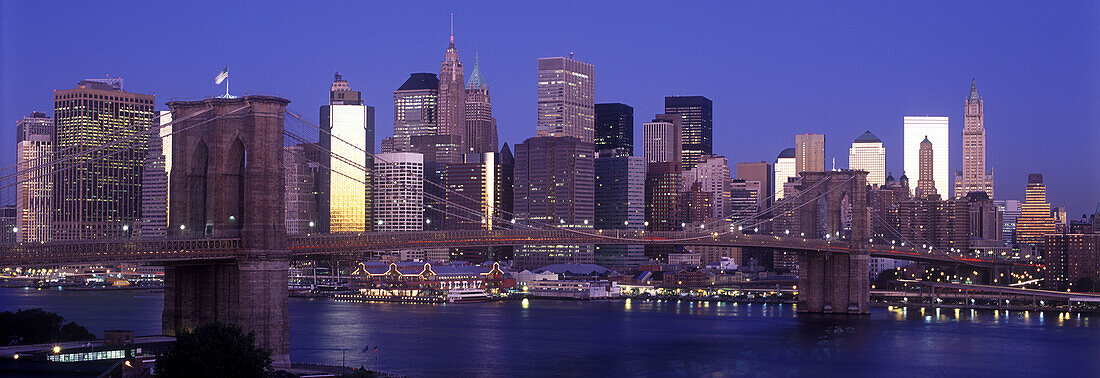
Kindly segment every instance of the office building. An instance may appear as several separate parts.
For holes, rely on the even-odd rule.
[[[756,197],[757,201],[756,207],[757,211],[765,211],[771,208],[776,190],[774,178],[775,176],[774,165],[764,161],[759,162],[745,162],[737,163],[736,170],[736,177],[746,182],[757,182],[759,187]]]
[[[423,230],[424,222],[424,156],[417,153],[399,152],[378,154],[374,162],[373,192],[374,198],[374,231],[385,232],[418,231]]]
[[[601,156],[595,159],[595,229],[612,230],[622,229],[635,230],[644,229],[645,215],[645,192],[646,162],[642,156],[631,156],[626,146],[613,150],[617,153],[607,153],[601,152]],[[621,268],[627,269],[635,268],[645,262],[644,245],[595,245],[594,263],[614,269]]]
[[[597,151],[620,149],[625,150],[628,155],[633,155],[634,124],[634,109],[626,104],[616,103],[595,104],[595,145]]]
[[[886,151],[881,140],[869,131],[867,131],[854,140],[850,148],[849,159],[849,169],[868,171],[867,184],[875,186],[880,186],[885,184],[886,171]]]
[[[318,199],[321,195],[317,183],[323,169],[319,160],[321,156],[329,156],[328,152],[322,153],[316,144],[309,143],[284,146],[284,173],[286,190],[285,195],[285,224],[288,235],[306,235],[320,232],[319,227],[320,221]]]
[[[592,229],[594,216],[594,144],[572,137],[556,137],[546,136],[530,138],[515,147],[514,215],[519,227],[526,226],[544,227],[548,225],[581,229]],[[516,248],[514,262],[517,269],[536,268],[555,263],[593,263],[593,246],[566,245],[562,246],[524,246]]]
[[[825,169],[825,136],[820,134],[800,134],[795,137],[796,166],[795,173],[808,172],[823,172]]]
[[[538,59],[538,74],[537,93],[538,105],[537,136],[573,137],[584,143],[593,143],[595,134],[595,117],[594,102],[595,96],[594,65],[574,59],[571,53],[570,57],[554,57]]]
[[[374,108],[363,104],[361,92],[352,90],[347,82],[337,73],[330,88],[329,104],[320,107],[320,118],[319,145],[324,154],[316,184],[319,219],[316,219],[316,232],[329,233],[358,233],[370,230],[372,219],[371,212],[370,173],[367,167],[373,166],[374,140]]]
[[[934,152],[932,144],[926,137],[920,144],[919,157],[919,172],[917,186],[914,196],[922,198],[938,194],[936,188],[933,171],[934,165]]]
[[[142,191],[142,209],[140,222],[135,233],[142,238],[166,238],[168,234],[168,189],[171,153],[171,124],[172,118],[169,111],[157,111],[157,116],[153,122],[160,131],[149,136],[147,156],[143,170]]]
[[[1100,291],[1100,234],[1093,233],[1087,234],[1074,234],[1050,234],[1044,235],[1042,251],[1043,261],[1045,266],[1042,285],[1044,289],[1061,291],[1086,292],[1093,292]]]
[[[972,192],[985,192],[991,199],[994,195],[993,186],[993,175],[992,170],[986,170],[986,134],[984,126],[984,102],[978,93],[976,83],[973,79],[968,97],[964,101],[963,157],[963,170],[956,172],[955,185],[955,197],[963,197]]]
[[[904,160],[904,173],[911,175],[919,171],[920,161],[920,144],[924,139],[928,139],[934,147],[934,162],[932,179],[935,183],[936,192],[943,198],[950,198],[950,188],[949,163],[950,159],[948,117],[912,116],[904,116],[904,142],[903,146]],[[911,188],[915,191],[916,185]]]
[[[412,136],[439,135],[437,120],[439,79],[434,73],[413,73],[394,93],[394,135],[391,142],[383,141],[382,151],[403,152],[410,152],[411,140]]]
[[[444,178],[445,170],[448,165],[462,163],[461,140],[458,135],[429,135],[413,136],[410,140],[410,151],[421,154],[423,158],[424,176],[425,230],[440,230],[444,228],[445,216],[444,208],[445,188]]]
[[[1016,243],[1024,245],[1036,245],[1044,242],[1044,235],[1054,233],[1055,229],[1054,222],[1051,216],[1051,206],[1046,200],[1046,188],[1043,182],[1043,174],[1032,173],[1028,175],[1028,183],[1025,189],[1025,201],[1021,205],[1021,212],[1016,222]]]
[[[777,157],[774,167],[774,186],[775,196],[773,202],[781,200],[785,197],[785,184],[792,178],[798,177],[797,170],[796,148],[786,148]]]
[[[53,173],[53,192],[51,226],[53,233],[51,240],[74,240],[129,237],[139,221],[141,213],[142,172],[148,148],[148,137],[144,134],[153,124],[154,95],[124,92],[122,78],[82,80],[75,88],[54,91],[55,150],[77,156],[65,164],[71,168]],[[109,142],[120,138],[132,142],[115,144]]]
[[[444,58],[440,65],[440,72],[438,78],[437,135],[454,135],[458,137],[461,154],[471,151],[467,146],[468,141],[466,137],[466,88],[463,67],[454,43],[454,37],[452,32],[448,46],[445,51]]]
[[[994,203],[998,208],[1002,215],[1002,239],[1006,245],[1015,245],[1017,219],[1021,214],[1021,202],[1018,200],[995,200]]]
[[[465,120],[465,142],[468,153],[485,153],[496,152],[498,143],[497,120],[493,117],[490,93],[479,66],[479,57],[475,55],[475,62],[466,87]]]
[[[682,186],[683,190],[688,191],[696,184],[700,184],[700,190],[709,196],[711,214],[706,215],[708,219],[722,219],[730,214],[730,180],[731,176],[728,161],[725,157],[714,155],[701,155],[695,167],[683,172],[683,179]]]
[[[666,162],[673,162],[680,163],[682,143],[681,142],[681,117],[677,115],[658,114],[651,122],[643,123],[643,155],[646,159],[647,163]]]
[[[671,114],[680,115],[682,120],[681,130],[682,136],[681,160],[683,170],[691,169],[698,163],[701,156],[713,154],[713,119],[712,112],[713,105],[711,100],[703,96],[667,96],[665,100],[665,114]]]
[[[764,195],[768,193],[764,188],[760,181],[748,180],[741,178],[735,178],[730,180],[730,213],[725,217],[734,222],[739,222],[753,216],[760,211],[760,196]]]
[[[46,164],[53,151],[54,119],[42,112],[33,112],[29,118],[25,116],[17,122],[16,141],[17,175],[16,191],[15,242],[44,242],[50,240],[50,212],[52,197],[52,181],[50,175],[51,167]]]
[[[443,182],[446,186],[445,220],[444,228],[450,230],[492,230],[510,227],[514,200],[512,196],[515,160],[507,144],[500,151],[477,154],[465,154],[463,162],[446,165]],[[456,248],[452,250],[450,260],[479,263],[489,260],[499,260],[510,257],[511,247],[496,247],[494,248]]]

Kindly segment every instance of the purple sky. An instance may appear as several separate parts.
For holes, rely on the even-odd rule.
[[[225,89],[212,84],[213,75],[229,64],[233,94],[275,94],[293,100],[289,108],[315,120],[336,70],[377,109],[377,137],[392,135],[392,92],[413,72],[437,72],[447,44],[449,12],[455,12],[456,44],[469,73],[476,50],[480,54],[483,74],[491,88],[501,141],[515,144],[535,134],[536,58],[572,53],[596,66],[597,102],[623,102],[634,107],[639,140],[642,122],[661,112],[665,95],[705,95],[714,101],[715,151],[737,161],[773,161],[781,149],[793,146],[795,133],[826,133],[828,158],[845,168],[849,143],[867,129],[886,142],[888,170],[901,175],[902,115],[943,115],[951,117],[951,170],[960,168],[963,100],[974,77],[986,102],[987,164],[995,170],[998,199],[1022,199],[1027,173],[1044,172],[1051,203],[1068,207],[1072,219],[1093,211],[1100,197],[1100,5],[1093,1],[1025,4],[1012,2],[876,2],[873,7],[795,2],[653,2],[464,2],[460,3],[324,1],[227,4],[220,2],[140,2],[0,1],[0,122],[0,162],[14,161],[14,122],[33,110],[52,111],[52,89],[70,88],[82,78],[123,76],[128,91],[157,94],[157,102],[217,95]]]

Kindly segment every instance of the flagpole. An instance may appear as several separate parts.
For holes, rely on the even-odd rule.
[[[225,98],[229,98],[230,97],[229,92],[229,79],[227,75],[226,80],[226,89]]]

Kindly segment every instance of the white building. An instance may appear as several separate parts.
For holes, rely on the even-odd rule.
[[[674,118],[670,116],[662,115],[658,115],[653,121],[643,123],[643,154],[647,163],[670,162],[679,162],[681,158],[682,144],[682,140],[681,123],[677,114]]]
[[[774,200],[777,201],[784,198],[785,192],[784,184],[792,177],[797,177],[796,166],[796,152],[795,148],[787,148],[778,155],[774,168],[774,178],[775,196]]]
[[[158,111],[159,121],[158,125],[159,133],[149,138],[147,155],[143,172],[142,187],[142,214],[138,229],[134,231],[143,238],[166,238],[168,233],[169,192],[168,187],[171,162],[171,149],[172,117],[170,111]]]
[[[44,164],[48,156],[53,153],[53,144],[54,122],[46,113],[35,112],[29,117],[25,117],[17,122],[17,169],[16,202],[15,229],[16,242],[44,242],[50,240],[50,214],[52,195],[52,181],[49,173],[50,167]],[[12,230],[0,230],[0,232],[7,232]]]
[[[374,230],[382,232],[413,231],[422,230],[424,225],[424,168],[423,155],[418,153],[399,152],[378,154],[374,162],[373,192],[374,200]]]
[[[697,182],[701,183],[702,191],[706,192],[711,194],[712,214],[713,219],[721,219],[730,214],[730,170],[728,161],[724,156],[710,155],[702,155],[695,167],[683,172],[682,190],[686,192]]]
[[[919,170],[919,154],[920,144],[926,136],[933,146],[933,178],[937,193],[943,198],[950,198],[950,191],[951,187],[949,165],[950,152],[949,133],[949,117],[929,116],[904,116],[904,142],[903,146],[904,158],[904,173],[910,177],[917,177]],[[916,185],[911,185],[910,194],[915,194]]]
[[[527,286],[529,294],[535,297],[561,298],[582,299],[595,299],[618,298],[621,293],[621,289],[615,282],[605,281],[561,280],[538,280],[530,282]]]
[[[850,149],[849,160],[849,169],[856,170],[868,171],[867,182],[869,185],[881,186],[885,184],[886,170],[886,151],[881,140],[869,131],[867,131],[854,140]]]
[[[594,143],[595,98],[594,93],[594,68],[592,64],[576,60],[571,57],[551,57],[538,59],[537,99],[538,103],[537,136],[547,136],[560,137],[564,136],[575,137],[586,143]]]

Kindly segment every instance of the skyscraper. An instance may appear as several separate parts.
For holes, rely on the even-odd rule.
[[[374,108],[363,104],[361,92],[352,90],[337,72],[330,88],[329,104],[320,107],[320,119],[319,144],[325,155],[317,181],[318,199],[318,216],[316,232],[339,233],[365,232],[370,230],[372,199],[369,172],[364,168],[374,166],[370,154],[374,152]]]
[[[1016,222],[1016,243],[1026,245],[1035,245],[1044,242],[1044,235],[1053,233],[1055,228],[1051,213],[1051,206],[1046,200],[1046,188],[1043,182],[1043,174],[1033,173],[1028,175],[1028,183],[1025,189],[1025,202],[1021,204],[1021,213]]]
[[[319,213],[318,198],[321,191],[317,189],[317,180],[322,170],[320,162],[314,161],[311,157],[329,156],[327,153],[321,153],[317,145],[312,143],[284,146],[284,172],[286,189],[285,194],[285,224],[288,235],[303,235],[320,232],[318,226],[320,220]]]
[[[159,129],[158,133],[149,136],[147,156],[143,170],[142,191],[142,206],[141,219],[137,232],[142,238],[166,238],[168,234],[168,192],[171,152],[171,124],[172,118],[169,111],[157,111],[158,121],[154,121]]]
[[[648,163],[663,162],[673,162],[680,163],[682,146],[681,139],[681,117],[677,115],[659,114],[650,122],[643,123],[643,155]]]
[[[595,203],[594,207],[595,225],[596,229],[625,229],[638,230],[644,228],[645,214],[645,186],[646,164],[644,157],[630,155],[625,148],[615,149],[619,155],[609,154],[602,155],[595,159]],[[595,263],[612,268],[633,268],[645,262],[644,245],[595,245]]]
[[[708,154],[713,154],[712,144],[713,140],[713,124],[712,111],[713,105],[711,100],[703,96],[667,96],[665,100],[665,113],[680,115],[682,119],[681,131],[682,135],[681,163],[684,170],[692,169],[698,162],[701,155]]]
[[[50,168],[46,163],[53,151],[54,120],[45,113],[33,111],[30,117],[23,117],[17,124],[16,138],[17,146],[17,178],[16,191],[15,242],[44,242],[50,240],[50,213],[52,194],[52,182],[49,174]]]
[[[995,200],[994,203],[998,208],[1002,214],[1002,239],[1006,245],[1011,245],[1015,243],[1016,227],[1018,218],[1021,214],[1021,204],[1019,200]]]
[[[756,206],[756,210],[763,211],[771,207],[773,200],[772,196],[776,192],[774,178],[775,174],[773,165],[764,161],[759,162],[745,162],[737,163],[736,170],[737,178],[747,182],[756,182],[758,186],[755,197],[757,201]],[[748,215],[752,213],[746,213],[742,215]]]
[[[394,93],[394,134],[391,147],[394,152],[405,152],[410,151],[411,137],[416,136],[439,134],[437,119],[439,80],[435,74],[429,73],[413,73]],[[384,141],[383,146],[387,145]]]
[[[986,138],[984,124],[984,102],[978,93],[976,82],[972,80],[971,88],[968,96],[964,103],[963,155],[963,170],[957,173],[955,180],[955,197],[965,197],[969,192],[985,191],[989,197],[993,199],[993,175],[991,171],[987,171],[985,158],[986,148]]]
[[[797,177],[797,157],[795,148],[786,148],[777,157],[774,172],[774,186],[775,196],[774,200],[778,201],[784,198],[785,194],[785,190],[784,186],[788,181],[789,178]]]
[[[854,140],[850,149],[849,162],[849,169],[856,170],[863,170],[868,172],[867,181],[869,185],[881,186],[885,184],[886,172],[886,151],[881,140],[869,131],[867,131]]]
[[[438,78],[438,135],[455,135],[459,138],[462,153],[469,151],[466,133],[466,93],[464,73],[454,42],[453,31],[449,43],[445,51],[444,58],[440,65],[440,72]]]
[[[479,66],[479,57],[475,54],[475,62],[466,88],[465,121],[466,125],[465,136],[466,152],[481,153],[495,152],[498,144],[497,121],[493,116],[489,87],[485,82]]]
[[[919,158],[919,171],[916,192],[917,197],[923,198],[938,194],[936,188],[933,174],[934,158],[932,143],[926,138],[920,143]]]
[[[696,183],[700,184],[700,190],[708,195],[711,213],[707,215],[708,220],[720,219],[724,218],[730,214],[730,180],[731,176],[728,161],[725,157],[716,155],[702,155],[695,167],[683,172],[683,179],[682,188],[685,192],[690,190]]]
[[[373,230],[381,232],[419,231],[424,228],[424,171],[423,156],[417,153],[399,152],[378,154],[374,162],[374,170],[373,191],[375,208]]]
[[[634,132],[633,125],[634,119],[633,108],[627,105],[619,103],[595,104],[595,146],[597,151],[623,148],[628,155],[633,155],[633,142]]]
[[[67,169],[53,174],[53,213],[51,218],[52,240],[70,240],[124,237],[131,235],[139,220],[141,208],[142,171],[148,149],[146,131],[152,126],[154,95],[124,92],[122,78],[82,80],[74,89],[55,90],[54,95],[55,151],[67,151],[65,155],[82,154],[64,163]],[[130,141],[121,143],[110,143],[120,139]]]
[[[537,89],[538,107],[537,136],[548,136],[559,137],[566,136],[578,138],[580,142],[593,143],[595,131],[594,122],[595,115],[594,104],[594,65],[574,59],[570,57],[554,57],[538,59],[538,82]]]
[[[926,137],[934,147],[934,154],[933,179],[935,183],[937,193],[943,198],[950,198],[949,157],[950,159],[948,117],[912,116],[904,116],[904,142],[903,146],[905,175],[911,175],[915,172],[919,172],[919,156],[920,144]],[[910,188],[915,192],[916,186]]]
[[[514,214],[518,224],[538,226],[548,225],[571,228],[592,228],[594,215],[594,144],[571,137],[533,137],[515,146],[515,157]],[[590,263],[594,262],[592,246],[521,246],[515,250],[515,265],[520,268],[536,268],[553,263]]]
[[[825,136],[820,134],[798,134],[795,139],[796,164],[795,173],[808,172],[823,172],[825,169]]]
[[[443,181],[448,189],[445,194],[446,202],[445,228],[451,230],[491,230],[511,227],[513,200],[512,196],[515,160],[507,144],[498,152],[490,152],[479,154],[465,154],[463,162],[446,165]],[[479,263],[489,260],[497,260],[510,258],[512,247],[475,248],[467,247],[452,249],[451,260]]]

